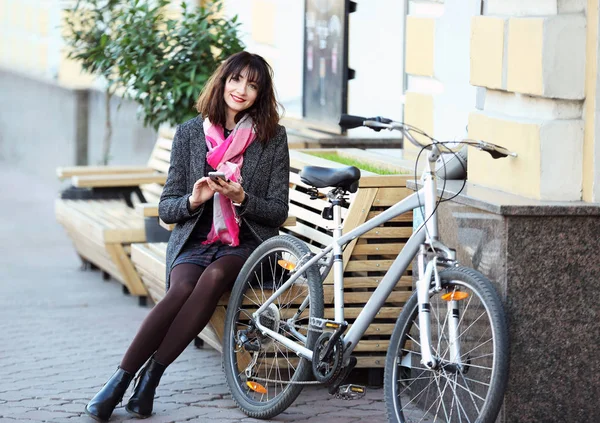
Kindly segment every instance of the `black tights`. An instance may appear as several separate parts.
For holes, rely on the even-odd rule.
[[[130,373],[136,373],[147,360],[155,353],[154,359],[161,364],[168,365],[174,361],[201,330],[205,327],[213,313],[222,294],[232,286],[245,260],[239,256],[229,255],[218,259],[205,268],[197,265],[184,263],[171,269],[170,288],[165,297],[159,301],[146,317],[122,360],[120,367]]]

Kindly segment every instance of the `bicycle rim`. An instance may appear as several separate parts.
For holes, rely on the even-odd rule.
[[[288,407],[301,391],[302,387],[289,382],[305,381],[310,375],[310,362],[297,356],[295,352],[276,341],[261,334],[251,323],[251,316],[270,296],[286,282],[302,257],[309,251],[296,240],[280,237],[269,241],[259,247],[247,262],[252,264],[242,269],[229,303],[228,318],[225,335],[228,339],[224,344],[226,374],[229,370],[228,380],[234,399],[247,415],[260,418],[270,418],[280,413]],[[315,272],[312,268],[307,274],[302,275],[272,303],[260,317],[261,324],[292,340],[310,348],[315,343],[318,333],[308,330],[310,317],[323,317],[322,287],[315,278]],[[250,351],[241,345],[242,335],[257,351]],[[303,301],[308,296],[311,300],[292,322]],[[248,365],[255,361],[251,374],[247,374]]]
[[[416,295],[408,302],[398,322],[399,333],[395,340],[396,347],[389,367],[390,373],[386,379],[390,394],[388,401],[388,413],[392,421],[409,422],[494,422],[500,407],[508,375],[508,338],[505,318],[497,295],[487,279],[473,270],[458,268],[441,272],[443,291],[430,297],[432,346],[433,354],[439,364],[436,369],[427,369],[421,361],[420,333]],[[458,326],[456,338],[460,345],[460,359],[452,356],[449,331],[452,312],[449,308],[448,296],[458,297],[458,291],[463,299],[455,302],[458,310]],[[446,293],[446,300],[442,298]]]

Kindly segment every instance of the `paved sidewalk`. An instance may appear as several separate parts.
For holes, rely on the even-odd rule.
[[[113,281],[104,282],[98,272],[84,272],[79,270],[80,263],[64,231],[54,219],[53,203],[57,185],[55,181],[45,181],[10,168],[4,161],[0,164],[0,423],[19,422],[94,422],[82,412],[87,402],[115,370],[123,353],[149,309],[138,307],[136,299],[121,294],[121,285]],[[191,346],[167,370],[158,389],[154,415],[143,422],[256,422],[261,421],[248,418],[236,408],[225,384],[218,353],[211,349],[199,350]],[[349,402],[331,398],[324,388],[309,388],[304,391],[293,406],[273,421],[281,422],[378,423],[386,421],[382,389],[370,390],[363,400]],[[114,411],[111,422],[134,422],[121,406]]]

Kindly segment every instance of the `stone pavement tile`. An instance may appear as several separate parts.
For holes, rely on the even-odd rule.
[[[67,413],[55,411],[41,410],[34,410],[32,411],[27,411],[23,413],[13,415],[15,419],[29,420],[33,422],[39,422],[51,419],[61,418],[65,419],[78,415],[74,413]]]
[[[7,418],[16,418],[16,416],[21,415],[27,412],[34,411],[37,409],[34,407],[29,407],[19,406],[18,403],[9,403],[4,404],[2,408],[0,408],[0,417]]]
[[[205,406],[212,403],[216,400],[221,400],[221,397],[217,395],[205,394],[200,395],[189,393],[183,394],[179,393],[175,393],[168,397],[160,397],[160,401],[167,403],[186,404],[188,405],[201,403]]]
[[[21,401],[23,400],[35,398],[35,395],[28,394],[27,392],[8,390],[3,391],[5,392],[0,393],[0,400],[9,401]]]

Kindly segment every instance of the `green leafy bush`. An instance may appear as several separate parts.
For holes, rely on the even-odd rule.
[[[174,125],[185,121],[197,115],[194,104],[205,83],[221,62],[232,54],[243,50],[244,46],[240,40],[237,16],[229,19],[222,15],[222,0],[215,0],[201,7],[190,7],[185,3],[181,3],[181,18],[168,17],[167,8],[171,3],[167,0],[80,0],[69,10],[63,24],[65,42],[69,50],[68,57],[81,63],[83,69],[107,80],[106,98],[107,128],[105,139],[105,164],[108,160],[111,132],[109,99],[119,89],[126,98],[131,98],[139,104],[144,123],[157,129],[163,123]]]
[[[197,115],[193,107],[197,97],[206,82],[222,61],[232,54],[241,51],[244,47],[239,38],[237,16],[229,20],[222,16],[222,1],[216,1],[204,7],[190,9],[183,2],[180,19],[167,19],[160,13],[168,1],[159,1],[160,6],[152,8],[145,2],[138,2],[128,10],[120,30],[122,35],[116,42],[118,54],[115,59],[120,77],[128,89],[128,95],[141,105],[145,123],[156,128],[162,123],[166,122],[173,125],[183,122]]]

